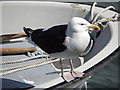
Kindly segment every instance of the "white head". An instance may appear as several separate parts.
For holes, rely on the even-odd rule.
[[[91,24],[86,20],[82,18],[78,17],[73,17],[68,24],[68,29],[73,31],[70,32],[82,32],[87,31],[87,33],[90,29],[90,31],[95,30],[100,30],[100,29],[97,25],[93,25]]]

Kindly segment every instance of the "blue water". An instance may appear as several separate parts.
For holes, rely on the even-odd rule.
[[[118,88],[119,87],[120,89],[119,81],[118,76],[119,78],[118,74],[118,70],[120,66],[118,66],[118,61],[120,57],[120,55],[114,59],[106,65],[103,67],[94,72],[91,79],[88,81],[88,87],[91,88]]]

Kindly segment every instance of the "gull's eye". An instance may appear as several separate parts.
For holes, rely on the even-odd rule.
[[[93,31],[89,29],[89,32]]]
[[[86,25],[83,23],[79,23],[79,25]]]

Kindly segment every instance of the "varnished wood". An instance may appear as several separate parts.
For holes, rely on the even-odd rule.
[[[36,49],[34,48],[0,48],[0,55],[9,54],[17,54],[21,53],[30,52],[36,51]]]
[[[11,34],[1,35],[0,38],[0,42],[8,41],[8,40],[20,38],[26,37],[28,36],[24,33],[17,33],[15,34]]]

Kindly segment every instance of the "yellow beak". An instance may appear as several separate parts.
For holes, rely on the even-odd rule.
[[[89,29],[98,30],[100,30],[100,27],[96,25],[95,25],[91,24],[93,25],[88,26]]]

